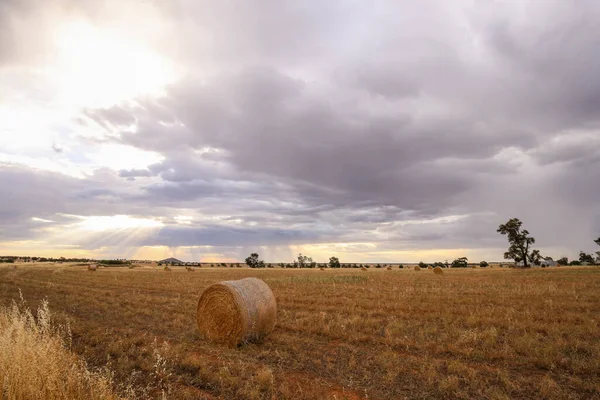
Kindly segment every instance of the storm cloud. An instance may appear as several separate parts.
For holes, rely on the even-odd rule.
[[[45,128],[62,151],[11,153],[0,167],[0,184],[9,191],[0,201],[3,242],[40,238],[49,233],[34,217],[61,228],[73,222],[56,217],[67,214],[81,217],[127,215],[161,222],[160,230],[133,237],[124,229],[103,242],[96,234],[67,239],[80,249],[99,250],[118,256],[124,241],[131,247],[156,246],[204,248],[233,259],[256,247],[273,257],[289,257],[304,246],[333,254],[345,243],[347,256],[372,261],[417,261],[423,257],[450,257],[459,251],[472,258],[501,259],[505,245],[495,228],[511,217],[521,217],[545,255],[573,257],[581,249],[593,248],[592,240],[600,235],[600,136],[599,129],[600,84],[595,76],[599,66],[600,4],[585,0],[573,8],[560,1],[536,2],[428,1],[412,4],[383,1],[368,5],[356,2],[262,2],[258,4],[198,2],[142,2],[119,11],[93,2],[31,2],[0,5],[0,38],[19,37],[23,44],[0,39],[0,87],[19,89],[9,78],[18,69],[37,68],[44,63],[33,55],[53,51],[47,37],[24,32],[37,15],[44,15],[44,28],[80,17],[100,29],[116,29],[124,34],[136,24],[135,12],[152,17],[157,29],[143,44],[175,65],[178,76],[156,94],[145,94],[106,105],[83,105]],[[117,146],[147,155],[149,162],[111,164],[110,156],[97,163],[92,155],[103,146]],[[50,172],[16,157],[46,158],[58,166]],[[67,176],[59,167],[86,168],[77,176]],[[130,38],[139,41],[149,22],[145,20]],[[37,101],[41,104],[50,95],[42,90]]]

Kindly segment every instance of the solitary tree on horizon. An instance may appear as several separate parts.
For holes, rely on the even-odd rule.
[[[504,259],[512,259],[517,263],[523,261],[523,268],[528,268],[530,263],[538,264],[541,256],[539,250],[534,250],[530,252],[530,246],[535,243],[535,239],[529,236],[529,232],[525,229],[521,230],[522,222],[517,218],[512,218],[506,223],[500,225],[497,231],[498,232],[503,235],[508,235],[508,240],[510,245],[507,252],[504,253]]]

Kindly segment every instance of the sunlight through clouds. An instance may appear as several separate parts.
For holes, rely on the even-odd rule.
[[[56,60],[48,69],[50,74],[56,81],[57,87],[61,90],[60,97],[66,105],[103,107],[143,95],[156,96],[162,94],[162,89],[165,85],[174,81],[175,77],[174,69],[169,61],[141,45],[129,42],[128,39],[97,28],[85,21],[81,20],[62,26],[57,30],[55,39],[58,49]]]

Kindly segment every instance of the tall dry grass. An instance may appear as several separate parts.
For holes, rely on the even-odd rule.
[[[108,370],[90,371],[82,360],[68,350],[70,335],[69,327],[53,325],[47,303],[44,300],[35,315],[21,304],[13,303],[12,307],[0,308],[0,400],[9,399],[45,399],[49,400],[68,399],[119,399],[112,391],[112,377]]]

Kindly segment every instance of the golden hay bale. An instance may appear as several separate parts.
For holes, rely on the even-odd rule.
[[[433,271],[434,273],[439,275],[443,274],[443,271],[441,267],[438,266],[433,269]]]
[[[322,267],[318,268],[322,271],[325,271],[325,268]]]
[[[415,272],[416,271],[420,271],[421,269],[418,265],[414,267]]]
[[[96,271],[97,269],[97,265],[88,265],[87,270],[90,271]]]
[[[194,268],[190,267],[186,267],[186,270],[189,272],[194,272],[195,270]]]
[[[165,266],[164,269],[164,271],[169,271],[169,272],[173,270],[168,266]]]
[[[389,265],[387,268],[388,271],[391,271],[392,269],[391,265],[390,267]]]
[[[473,269],[478,267],[475,265],[472,266]]]
[[[208,341],[234,346],[251,341],[259,341],[272,331],[275,325],[277,316],[277,307],[275,298],[269,286],[263,281],[257,278],[246,278],[235,281],[225,281],[209,286],[202,294],[198,303],[197,316],[197,322],[201,335]]]
[[[367,271],[367,268],[365,267],[361,267],[362,272],[363,271]]]
[[[430,265],[429,264],[427,268],[430,270],[431,270],[434,268]]]
[[[135,267],[134,265],[131,265],[127,268],[132,269],[136,268]]]

